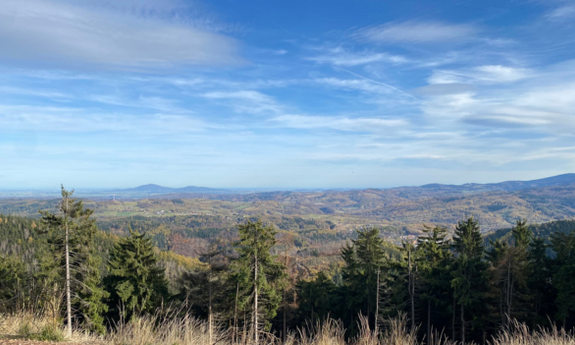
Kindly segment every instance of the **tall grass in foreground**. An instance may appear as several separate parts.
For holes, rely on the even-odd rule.
[[[0,337],[20,338],[25,339],[45,341],[51,341],[58,342],[66,340],[64,334],[64,327],[60,321],[41,313],[28,311],[24,311],[16,314],[0,314]],[[98,341],[98,337],[81,330],[74,330],[72,334],[72,338],[68,340],[86,343]]]
[[[109,334],[103,337],[94,336],[80,331],[75,331],[72,338],[67,340],[84,344],[113,345],[250,345],[250,341],[241,341],[250,337],[240,337],[238,342],[233,343],[231,331],[220,328],[212,332],[212,339],[210,343],[210,334],[207,323],[191,317],[169,318],[161,318],[157,316],[146,316],[144,317],[134,317],[130,322],[119,322]],[[460,343],[451,341],[443,334],[435,332],[429,341],[417,339],[417,329],[411,329],[405,316],[385,320],[378,335],[370,328],[365,318],[361,319],[358,337],[345,341],[345,328],[341,322],[331,319],[310,324],[287,337],[286,345],[460,345]],[[0,315],[0,335],[38,340],[63,341],[64,328],[60,325],[56,326],[53,319],[29,312],[23,312],[19,314]],[[555,327],[547,330],[531,331],[526,325],[515,322],[509,329],[500,331],[488,344],[493,345],[575,345],[575,334]],[[259,345],[280,345],[282,341],[272,335],[263,335]]]

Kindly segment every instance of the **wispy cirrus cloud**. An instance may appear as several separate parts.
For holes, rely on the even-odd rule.
[[[356,31],[353,35],[354,38],[362,41],[378,43],[416,43],[450,42],[466,40],[476,35],[479,31],[478,27],[468,24],[451,24],[439,22],[411,21],[403,22],[392,22],[380,25],[363,28]]]
[[[535,72],[527,68],[522,68],[498,65],[484,65],[456,70],[440,70],[434,71],[432,75],[428,78],[428,83],[433,84],[460,83],[510,83],[533,77]]]
[[[318,116],[296,115],[287,114],[276,117],[270,120],[270,122],[280,127],[303,129],[330,129],[342,131],[377,132],[384,130],[401,126],[405,126],[408,122],[403,119],[397,118],[353,118],[341,116]]]
[[[192,116],[187,116],[178,114],[162,113],[143,114],[117,113],[112,114],[96,110],[77,107],[40,106],[20,105],[6,105],[0,104],[0,128],[12,131],[21,131],[28,132],[41,131],[47,133],[75,133],[114,132],[130,133],[134,135],[169,133],[177,133],[196,132],[218,127]]]
[[[575,17],[575,4],[568,4],[553,9],[549,11],[546,15],[546,18],[552,20],[558,20],[558,21],[567,19]]]
[[[219,100],[219,103],[226,101],[224,104],[233,108],[237,113],[278,113],[284,108],[280,105],[271,97],[258,91],[252,90],[237,90],[235,91],[215,91],[206,93],[202,95],[205,98],[215,100]]]
[[[403,56],[386,53],[376,52],[350,52],[341,47],[335,47],[337,48],[328,49],[326,53],[324,54],[312,57],[308,57],[307,60],[314,61],[320,63],[325,63],[337,66],[345,66],[349,67],[377,63],[399,64],[407,62],[407,59]]]
[[[145,2],[135,6],[136,11],[119,10],[113,6],[104,6],[100,3],[90,1],[84,2],[72,2],[60,0],[5,0],[0,8],[0,46],[11,48],[0,50],[0,59],[12,63],[45,66],[56,66],[124,69],[161,68],[182,64],[187,65],[227,65],[240,63],[241,59],[238,55],[238,42],[232,38],[184,23],[166,20],[153,7],[147,11],[140,8]],[[171,12],[171,16],[177,16],[177,12]]]

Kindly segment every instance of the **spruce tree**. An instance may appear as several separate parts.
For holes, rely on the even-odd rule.
[[[552,261],[547,255],[548,246],[543,238],[535,238],[531,243],[528,254],[528,263],[529,261],[527,283],[531,299],[530,325],[533,329],[539,326],[547,326],[549,323],[549,317],[554,315],[556,310],[555,299],[557,294],[555,289],[552,284],[552,278],[551,265]]]
[[[552,248],[556,255],[552,262],[553,272],[552,279],[553,285],[557,292],[557,296],[556,300],[557,310],[555,316],[557,320],[562,320],[564,328],[572,327],[571,323],[568,326],[568,320],[575,320],[575,233],[555,233],[551,239]]]
[[[2,255],[0,258],[0,311],[5,313],[10,312],[16,312],[23,308],[26,294],[25,291],[29,282],[29,276],[25,265],[20,258],[13,256],[6,256]]]
[[[153,313],[168,297],[168,283],[165,277],[164,270],[158,266],[158,258],[151,238],[145,234],[141,234],[130,229],[130,235],[121,239],[114,247],[111,252],[108,264],[109,275],[106,279],[106,287],[111,296],[110,301],[110,307],[114,308],[114,317],[125,311],[124,317],[129,318],[134,314]]]
[[[387,258],[383,243],[383,239],[379,237],[379,229],[375,228],[363,229],[357,231],[357,239],[343,247],[341,256],[345,263],[345,265],[342,271],[344,283],[344,292],[346,307],[348,312],[344,319],[350,326],[350,331],[353,333],[357,324],[357,316],[361,314],[367,317],[369,322],[375,329],[379,318],[380,310],[380,290],[381,282],[386,278],[382,270],[387,261]]]
[[[451,289],[449,283],[449,266],[451,258],[450,247],[450,242],[447,238],[447,229],[443,227],[424,227],[423,232],[426,235],[418,237],[417,256],[417,266],[420,272],[423,287],[421,294],[425,304],[426,312],[426,334],[427,339],[431,339],[431,334],[432,328],[441,329],[445,327],[446,323],[441,321],[441,309],[447,309],[446,301],[450,301]]]
[[[272,226],[264,227],[261,220],[254,222],[249,221],[238,226],[240,241],[235,245],[240,257],[232,263],[233,278],[238,284],[238,305],[241,310],[251,315],[251,336],[253,343],[257,344],[259,341],[262,323],[266,329],[270,327],[269,320],[275,317],[281,302],[283,290],[285,286],[287,277],[284,265],[279,262],[277,256],[271,255],[270,250],[276,243],[275,237],[276,231]]]
[[[337,317],[337,312],[340,306],[338,305],[339,301],[337,287],[324,271],[320,271],[317,275],[314,280],[308,281],[298,281],[297,286],[299,301],[299,316],[302,326],[311,321],[312,323],[324,321],[329,317]]]
[[[46,237],[48,247],[41,254],[41,269],[37,276],[44,283],[45,293],[54,293],[63,288],[66,297],[68,334],[70,335],[72,323],[76,322],[88,330],[95,331],[100,333],[104,332],[103,319],[102,314],[108,310],[103,300],[108,296],[103,288],[99,269],[100,263],[94,248],[94,237],[98,231],[93,216],[93,210],[85,208],[82,201],[72,198],[73,191],[68,191],[62,185],[62,200],[59,206],[59,212],[55,213],[40,211],[42,216],[41,225],[37,231]]]
[[[457,223],[453,239],[453,248],[455,252],[455,268],[452,272],[453,279],[451,283],[454,290],[454,296],[459,308],[459,314],[461,325],[461,341],[465,345],[468,330],[466,326],[469,322],[472,331],[480,331],[484,320],[480,316],[485,314],[485,308],[484,299],[487,288],[487,263],[483,260],[484,254],[483,240],[478,223],[472,216],[467,219]],[[466,316],[468,315],[474,316],[470,320]]]

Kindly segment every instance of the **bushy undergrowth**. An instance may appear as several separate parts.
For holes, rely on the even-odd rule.
[[[24,313],[0,316],[0,335],[25,339],[57,342],[68,341],[104,345],[248,345],[254,342],[249,340],[249,330],[234,343],[232,331],[217,328],[210,332],[208,324],[193,317],[172,317],[160,319],[152,316],[135,317],[128,322],[118,322],[104,338],[76,330],[71,339],[65,339],[63,326],[56,326],[54,321],[39,314]],[[355,339],[345,340],[345,328],[341,321],[331,319],[311,324],[288,336],[285,345],[460,345],[460,343],[451,341],[441,333],[435,332],[429,341],[417,339],[417,329],[411,329],[405,316],[386,320],[377,331],[370,328],[365,318],[360,318],[359,333]],[[575,333],[557,327],[532,331],[526,325],[515,322],[508,329],[500,331],[487,345],[575,345]],[[266,334],[261,337],[260,345],[280,345],[282,341],[272,335]]]

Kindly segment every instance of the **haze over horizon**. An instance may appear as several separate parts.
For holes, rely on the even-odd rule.
[[[413,1],[393,2],[319,1],[278,1],[88,0],[80,3],[66,0],[6,0],[0,8],[0,45],[9,49],[0,49],[0,189],[54,189],[62,183],[69,188],[128,188],[150,183],[171,187],[202,186],[213,188],[382,188],[433,183],[454,184],[531,180],[575,171],[575,38],[575,2],[556,0],[519,3],[514,1]]]

